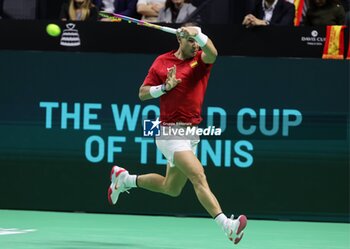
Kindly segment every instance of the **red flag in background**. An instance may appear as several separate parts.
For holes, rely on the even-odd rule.
[[[327,26],[326,40],[324,45],[324,49],[322,57],[324,59],[344,59],[344,30],[346,26],[343,26],[333,25],[331,26]]]
[[[299,26],[302,18],[303,9],[304,5],[304,0],[294,0],[295,9],[296,11],[295,10],[294,26]]]

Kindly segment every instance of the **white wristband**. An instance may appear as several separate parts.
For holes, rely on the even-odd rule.
[[[195,36],[194,37],[195,41],[199,44],[200,47],[204,47],[206,44],[208,40],[208,36],[200,32],[197,32],[199,33]]]
[[[157,85],[159,86],[151,86],[149,91],[151,96],[154,98],[157,98],[163,95],[164,93],[165,95],[165,93],[162,88],[162,85]]]

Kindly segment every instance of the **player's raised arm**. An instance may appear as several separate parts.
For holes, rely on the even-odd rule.
[[[207,64],[212,64],[215,62],[218,55],[218,53],[213,43],[209,37],[206,43],[203,47],[201,47],[203,51],[202,58],[203,62]]]
[[[178,32],[179,32],[182,37],[189,39],[193,39],[196,41],[203,51],[202,55],[202,59],[204,63],[209,64],[213,64],[215,61],[218,55],[217,49],[215,47],[213,43],[209,37],[201,32],[201,28],[194,26],[187,26],[189,27],[184,27],[180,28]]]

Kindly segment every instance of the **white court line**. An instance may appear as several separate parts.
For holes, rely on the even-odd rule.
[[[38,230],[34,229],[26,229],[10,228],[0,228],[0,236],[3,235],[8,235],[23,234],[31,232],[34,232]]]

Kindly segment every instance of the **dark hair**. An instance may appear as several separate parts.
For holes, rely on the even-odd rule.
[[[165,5],[165,9],[171,8],[172,10],[174,7],[174,5],[171,0],[166,0]]]
[[[188,27],[193,26],[200,27],[199,23],[195,22],[187,22],[185,23],[184,23],[180,26],[183,27]]]
[[[165,5],[165,9],[171,8],[169,9],[174,10],[175,8],[175,6],[173,2],[171,1],[173,0],[166,0]],[[184,3],[191,3],[191,0],[185,0]]]

